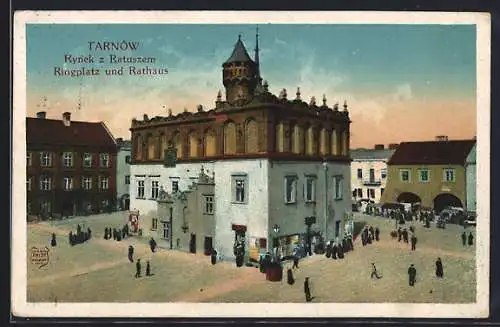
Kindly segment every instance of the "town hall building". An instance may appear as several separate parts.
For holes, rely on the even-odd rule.
[[[234,243],[244,242],[246,256],[256,259],[258,254],[278,247],[290,255],[294,245],[306,241],[306,233],[314,232],[329,240],[344,236],[344,225],[351,207],[349,133],[350,121],[346,102],[341,110],[337,104],[329,108],[325,95],[319,104],[314,97],[307,103],[302,100],[299,87],[291,100],[285,89],[277,96],[269,92],[268,83],[261,78],[257,35],[255,57],[251,58],[239,36],[231,56],[222,65],[222,81],[225,88],[225,95],[218,91],[214,108],[207,110],[200,105],[195,113],[187,111],[174,115],[170,109],[165,117],[149,117],[145,114],[142,120],[133,119],[131,128],[132,140],[132,158],[130,188],[130,208],[139,212],[141,227],[146,235],[151,235],[168,247],[208,253],[212,247],[226,258],[234,258]]]

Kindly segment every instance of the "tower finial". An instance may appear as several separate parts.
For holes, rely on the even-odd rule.
[[[239,33],[238,36],[238,40],[241,40],[241,33]]]
[[[260,67],[259,48],[259,30],[257,25],[256,30],[256,39],[255,54],[255,58],[254,58],[256,66],[256,75],[259,86],[262,82],[262,79],[260,75]]]

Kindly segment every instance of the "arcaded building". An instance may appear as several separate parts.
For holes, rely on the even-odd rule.
[[[197,183],[201,172],[207,175],[213,183],[213,190],[202,199],[205,208],[210,208],[214,227],[203,229],[213,235],[199,236],[212,241],[217,251],[227,258],[234,255],[233,246],[236,241],[244,239],[246,255],[253,256],[277,245],[289,252],[295,243],[304,242],[306,216],[312,224],[311,229],[329,239],[342,236],[344,232],[344,220],[351,206],[349,135],[350,121],[346,102],[341,108],[336,104],[330,107],[325,96],[318,103],[313,96],[307,103],[302,100],[299,87],[292,97],[283,89],[278,96],[269,92],[268,83],[261,78],[258,39],[254,58],[250,57],[242,41],[239,37],[230,56],[222,65],[222,83],[226,91],[217,93],[214,107],[205,109],[200,105],[195,112],[185,111],[176,115],[169,110],[166,116],[149,118],[145,113],[142,120],[133,119],[131,128],[132,140],[132,164],[131,168],[130,207],[140,212],[140,219],[145,229],[150,229],[153,220],[167,222],[163,228],[169,229],[169,222],[182,217],[159,217],[157,200],[162,189],[170,195],[184,192]],[[199,228],[192,225],[198,220],[184,221],[185,233],[190,235]],[[166,232],[165,237],[175,237]]]

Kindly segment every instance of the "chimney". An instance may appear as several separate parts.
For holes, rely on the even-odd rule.
[[[375,150],[384,150],[384,144],[376,144],[374,147]]]
[[[435,140],[438,141],[448,141],[448,136],[444,135],[439,135],[437,136],[436,136]]]
[[[37,112],[36,115],[37,118],[40,119],[45,119],[46,117],[46,112],[44,111],[40,111],[42,112]]]
[[[399,144],[395,143],[392,143],[388,145],[388,148],[391,150],[395,150],[397,149]]]
[[[66,127],[70,126],[71,122],[71,113],[69,112],[64,112],[62,116],[63,118],[63,122]]]

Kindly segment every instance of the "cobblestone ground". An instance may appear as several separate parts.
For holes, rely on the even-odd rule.
[[[475,302],[476,295],[475,268],[475,246],[462,247],[460,235],[463,231],[462,227],[450,225],[444,230],[434,228],[426,229],[419,224],[415,224],[418,241],[416,251],[410,251],[410,245],[392,239],[389,234],[394,228],[394,222],[387,219],[356,215],[355,219],[379,227],[381,231],[381,240],[365,247],[356,239],[355,251],[347,253],[344,260],[334,260],[318,254],[300,261],[299,268],[294,271],[295,285],[288,285],[285,278],[282,282],[268,282],[257,268],[236,268],[233,262],[222,262],[211,266],[209,257],[162,249],[153,255],[147,245],[147,239],[130,238],[119,242],[103,239],[104,227],[117,227],[123,224],[126,218],[126,213],[115,213],[56,222],[34,224],[28,226],[28,250],[33,246],[42,247],[48,245],[50,249],[50,263],[42,269],[28,263],[28,301],[33,302],[304,302],[303,283],[305,276],[310,277],[313,302],[421,302],[466,303]],[[143,276],[145,272],[146,261],[150,260],[154,276],[134,279],[135,265],[128,262],[127,249],[130,244],[134,245],[136,258],[141,258]],[[69,230],[75,231],[78,223],[91,228],[93,237],[86,243],[72,247],[67,243]],[[414,287],[409,287],[407,269],[412,262],[417,270],[417,281]],[[436,280],[434,261],[441,256],[444,268],[444,279]],[[378,280],[370,280],[370,266],[373,261],[383,277]],[[57,233],[58,244],[53,248],[49,246],[51,232]],[[288,262],[284,268],[292,265]]]

